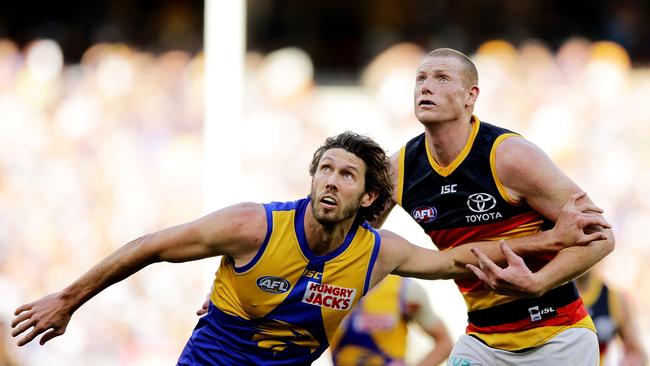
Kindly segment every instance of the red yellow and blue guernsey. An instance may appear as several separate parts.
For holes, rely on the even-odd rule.
[[[380,236],[366,223],[352,227],[339,247],[334,251],[322,256],[315,255],[309,248],[304,231],[303,219],[309,198],[291,202],[265,204],[268,230],[261,248],[251,262],[241,267],[235,267],[231,259],[225,256],[216,275],[208,313],[200,319],[178,361],[178,365],[310,365],[328,347],[338,325],[368,289],[372,270],[380,247]]]
[[[403,278],[393,275],[389,275],[372,289],[345,320],[339,328],[332,342],[331,348],[333,363],[337,366],[362,366],[404,365],[406,346],[408,320],[406,314]]]
[[[608,347],[618,332],[622,319],[621,305],[619,300],[620,296],[616,291],[610,288],[594,275],[589,280],[589,285],[586,291],[581,294],[584,302],[595,324],[598,333],[598,337],[601,365],[604,361],[606,352]]]
[[[408,142],[400,151],[397,194],[398,202],[419,224],[441,251],[471,242],[512,238],[531,234],[550,226],[549,222],[527,205],[518,203],[510,198],[496,174],[495,159],[497,147],[504,139],[519,135],[508,130],[483,122],[472,115],[470,138],[458,157],[447,167],[440,167],[429,152],[424,133]],[[481,281],[475,278],[455,281],[464,298],[468,309],[468,325],[466,332],[492,347],[512,351],[520,351],[541,345],[560,332],[571,327],[585,327],[593,330],[594,326],[572,282],[560,286],[537,298],[519,298],[502,295],[486,290]],[[532,271],[537,271],[552,259],[552,255],[532,255],[523,259]]]

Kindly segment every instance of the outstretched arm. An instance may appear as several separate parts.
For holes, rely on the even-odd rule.
[[[467,264],[477,265],[478,261],[472,250],[479,249],[492,260],[498,263],[506,263],[506,257],[496,241],[489,241],[470,243],[443,251],[437,251],[428,249],[411,244],[401,237],[387,230],[381,230],[382,241],[376,275],[372,277],[378,281],[390,272],[403,276],[431,279],[463,278],[473,274]],[[576,193],[562,208],[554,229],[518,238],[508,239],[508,243],[518,255],[524,256],[532,253],[549,252],[555,252],[572,245],[585,245],[595,240],[600,240],[606,237],[605,233],[598,231],[585,233],[585,228],[595,225],[609,227],[609,223],[600,216],[601,209],[590,204],[577,204],[576,201],[583,197],[585,193]],[[537,292],[537,288],[527,288],[528,293]],[[514,278],[517,284],[520,279]]]
[[[17,341],[18,347],[28,343],[41,334],[40,345],[44,344],[52,338],[63,334],[73,313],[87,301],[109,286],[126,278],[150,264],[161,261],[174,262],[182,262],[220,255],[228,255],[236,261],[244,261],[253,257],[266,234],[266,223],[264,207],[258,204],[243,203],[220,210],[192,222],[170,228],[135,239],[122,247],[100,262],[70,285],[58,292],[46,296],[34,302],[22,305],[16,309],[12,323],[12,336],[17,337],[31,328],[33,329]]]

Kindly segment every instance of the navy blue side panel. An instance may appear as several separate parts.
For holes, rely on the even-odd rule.
[[[374,246],[373,250],[366,275],[362,297],[366,294],[369,289],[371,277],[376,260],[381,246],[381,237],[378,232],[371,227],[366,221],[361,225],[365,228],[369,230],[374,234],[375,238]]]
[[[266,248],[272,232],[273,228],[273,215],[272,215],[274,204],[264,204],[264,206],[266,213],[267,230],[265,238],[263,242],[255,256],[250,262],[245,265],[241,267],[236,267],[233,263],[233,268],[236,273],[241,273],[245,272],[251,268],[257,263],[264,252]]]

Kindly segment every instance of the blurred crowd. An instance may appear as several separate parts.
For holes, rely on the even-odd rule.
[[[19,350],[7,333],[14,307],[60,289],[118,247],[142,234],[199,217],[203,212],[203,171],[203,121],[204,109],[204,55],[173,51],[156,55],[119,44],[97,44],[86,51],[79,64],[64,64],[60,45],[50,40],[36,40],[23,48],[6,39],[0,41],[0,331],[0,353],[23,365],[153,365],[174,363],[196,321],[195,311],[202,303],[218,260],[178,265],[154,265],[96,297],[76,313],[65,335],[43,347],[32,343]],[[633,67],[626,51],[617,43],[568,38],[556,53],[536,40],[514,45],[501,40],[487,41],[470,54],[479,69],[480,94],[475,112],[479,118],[518,131],[542,147],[606,212],[617,236],[617,249],[597,268],[604,277],[629,294],[635,308],[646,347],[650,347],[650,274],[642,268],[650,259],[650,238],[644,230],[650,220],[650,145],[645,141],[650,135],[650,118],[646,106],[650,89],[650,69]],[[248,52],[246,59],[241,136],[223,136],[241,141],[241,177],[234,177],[223,171],[223,179],[238,179],[248,191],[238,195],[254,201],[287,200],[308,194],[309,178],[307,170],[313,151],[326,137],[348,129],[374,137],[391,153],[422,130],[412,113],[414,71],[426,50],[403,42],[381,51],[355,80],[315,83],[313,60],[302,48],[284,48],[266,54]],[[452,284],[449,289],[459,302],[447,306],[438,292],[431,291],[434,307],[456,335],[463,332],[465,312]],[[416,239],[421,233],[403,233],[410,228],[394,222],[395,230]]]

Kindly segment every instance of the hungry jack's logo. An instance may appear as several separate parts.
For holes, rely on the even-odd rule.
[[[336,310],[349,310],[351,307],[356,294],[356,289],[352,289],[309,281],[305,293],[303,297],[302,302],[309,304]]]

